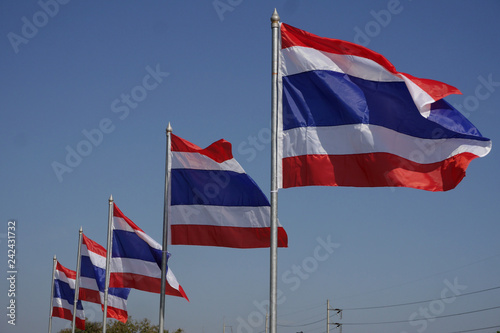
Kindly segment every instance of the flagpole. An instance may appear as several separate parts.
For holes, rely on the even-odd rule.
[[[75,292],[73,308],[72,329],[72,333],[75,333],[76,314],[77,310],[77,305],[79,297],[79,279],[80,275],[81,255],[82,233],[82,227],[80,227],[79,233],[79,237],[77,255],[77,266],[76,271],[75,288]]]
[[[272,39],[272,123],[271,170],[271,229],[270,252],[270,333],[277,333],[277,220],[278,210],[277,206],[278,202],[278,185],[277,181],[278,167],[277,142],[278,142],[277,130],[278,120],[278,93],[277,89],[278,79],[278,63],[279,29],[279,22],[280,18],[275,8],[271,17]]]
[[[50,301],[49,320],[48,333],[51,333],[52,328],[52,324],[53,304],[54,286],[55,274],[57,262],[56,255],[54,255],[53,260],[52,280],[51,290]]]
[[[107,308],[108,302],[108,294],[110,275],[110,265],[112,254],[112,224],[114,212],[114,205],[113,207],[114,200],[111,194],[109,199],[108,216],[108,233],[107,238],[106,261],[106,271],[105,282],[103,312],[103,317],[102,332],[105,333],[106,331]]]
[[[170,184],[170,161],[171,139],[172,128],[169,122],[166,131],[166,148],[165,171],[164,198],[163,227],[162,256],[161,278],[161,282],[159,322],[159,333],[163,333],[164,327],[165,301],[166,281],[167,261],[168,228],[168,209],[170,202],[169,192]]]

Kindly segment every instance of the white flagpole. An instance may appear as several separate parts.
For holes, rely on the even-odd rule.
[[[81,255],[82,233],[82,227],[80,227],[79,233],[79,237],[77,255],[77,266],[76,271],[75,288],[75,292],[73,309],[72,328],[72,333],[75,333],[76,314],[77,310],[77,305],[79,297],[79,281],[80,275]]]
[[[105,333],[106,331],[107,310],[108,300],[108,294],[110,275],[110,265],[112,253],[112,224],[114,212],[114,208],[113,204],[114,200],[111,194],[109,199],[108,218],[108,225],[107,246],[106,265],[105,288],[104,292],[103,317],[102,332]]]
[[[166,280],[167,262],[167,255],[168,233],[168,210],[170,203],[169,189],[170,187],[170,162],[171,140],[172,127],[169,122],[166,132],[166,151],[165,174],[164,197],[163,227],[162,256],[161,279],[161,285],[159,315],[159,333],[163,333],[164,327],[165,303]]]
[[[277,180],[278,170],[278,160],[277,149],[278,135],[277,131],[278,121],[278,72],[279,22],[280,18],[275,8],[271,17],[272,39],[272,125],[271,170],[271,229],[270,252],[270,333],[277,333],[277,236],[278,196],[278,185]]]
[[[56,255],[54,255],[53,260],[52,280],[51,291],[50,297],[50,301],[49,320],[48,333],[51,333],[52,327],[52,322],[53,306],[54,286],[55,274],[57,262]]]

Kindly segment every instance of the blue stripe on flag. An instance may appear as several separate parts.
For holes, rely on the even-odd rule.
[[[156,262],[160,268],[161,266],[162,255],[161,250],[155,249],[151,247],[135,233],[122,230],[114,230],[113,232],[113,238],[112,257],[119,257],[137,259],[152,262]]]
[[[82,256],[81,259],[81,270],[80,275],[83,277],[91,278],[96,280],[97,284],[98,287],[100,291],[104,292],[105,280],[105,269],[103,269],[93,265],[89,256]]]
[[[89,256],[81,256],[81,269],[80,276],[95,279],[100,292],[104,292],[105,286],[105,269],[98,267],[93,265]],[[130,292],[130,288],[109,288],[108,291],[109,294],[122,298],[127,299]]]
[[[428,118],[430,120],[440,124],[444,127],[456,132],[466,134],[472,135],[477,137],[481,137],[485,142],[489,140],[486,138],[482,138],[482,135],[476,127],[462,115],[459,111],[452,107],[449,103],[442,99],[443,100],[439,100],[432,104],[430,114]]]
[[[67,300],[70,304],[73,304],[74,300],[74,289],[71,288],[68,283],[56,279],[55,281],[54,279],[54,298],[59,298]]]
[[[108,291],[109,294],[112,295],[122,298],[126,300],[127,300],[128,297],[131,290],[130,288],[109,288]],[[105,290],[101,291],[104,292],[104,291]]]
[[[54,281],[54,292],[53,296],[54,298],[58,298],[66,300],[70,305],[74,305],[74,300],[75,292],[73,288],[71,288],[69,284],[63,281],[56,279]],[[77,310],[83,310],[83,307],[81,301],[77,301]]]
[[[247,206],[251,207],[262,206],[269,206],[269,202],[263,193],[253,180],[246,174],[238,173],[231,171],[197,170],[195,169],[172,169],[171,175],[171,205],[205,205],[228,206]]]
[[[316,70],[283,77],[283,130],[300,127],[315,126],[333,126],[364,123],[382,126],[410,136],[430,139],[453,138],[464,138],[488,141],[480,136],[479,131],[463,116],[446,103],[441,103],[433,107],[432,116],[428,119],[424,118],[416,107],[405,83],[401,82],[386,82],[370,81],[331,71]],[[453,113],[452,121],[449,117],[444,125],[442,118]],[[461,129],[457,134],[456,129]]]

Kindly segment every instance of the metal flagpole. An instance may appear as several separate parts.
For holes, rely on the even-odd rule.
[[[166,149],[165,172],[164,197],[163,227],[162,256],[161,279],[160,307],[159,320],[159,333],[163,333],[164,327],[165,301],[166,280],[167,262],[167,255],[168,233],[168,210],[170,203],[169,188],[170,190],[170,162],[171,140],[172,127],[169,122],[166,132]]]
[[[278,123],[278,72],[279,23],[280,18],[275,8],[271,17],[272,39],[272,125],[271,170],[271,229],[270,252],[270,333],[277,333],[277,219],[278,211],[277,207],[278,201],[278,185],[277,181],[278,167],[277,145],[278,139],[277,129]]]
[[[49,320],[48,333],[51,333],[52,325],[52,320],[53,306],[54,286],[55,274],[57,262],[56,255],[54,255],[53,260],[52,280],[51,290],[50,301]]]
[[[113,204],[114,200],[111,194],[109,199],[108,218],[108,227],[107,244],[106,267],[105,286],[104,293],[103,316],[102,332],[105,333],[106,331],[107,308],[108,302],[108,294],[110,275],[110,265],[112,253],[112,224],[114,212],[114,208]]]
[[[78,299],[79,299],[79,279],[80,275],[81,255],[82,233],[82,227],[80,227],[79,233],[79,237],[77,255],[77,266],[76,271],[75,288],[75,292],[73,308],[72,329],[72,333],[76,332],[75,331],[76,316]]]

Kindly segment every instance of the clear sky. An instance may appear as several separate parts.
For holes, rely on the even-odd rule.
[[[494,143],[490,155],[472,162],[466,177],[452,192],[435,193],[411,189],[314,187],[288,189],[279,191],[279,217],[289,236],[289,248],[278,250],[278,333],[325,333],[326,302],[343,310],[343,333],[417,332],[444,333],[500,325],[500,308],[463,314],[500,306],[500,289],[478,292],[500,286],[499,206],[500,192],[498,172],[500,157],[494,144],[499,143],[500,65],[499,22],[500,1],[308,1],[290,0],[268,1],[229,0],[205,1],[24,1],[0,0],[0,92],[0,185],[0,271],[0,332],[41,332],[47,330],[53,255],[67,268],[76,269],[78,229],[103,246],[106,242],[108,198],[111,194],[122,211],[155,240],[161,243],[166,125],[171,122],[174,133],[204,148],[221,137],[232,143],[234,156],[268,195],[270,186],[271,35],[270,16],[276,7],[283,22],[318,35],[360,43],[384,55],[402,72],[451,84],[464,93],[448,98]],[[255,333],[264,332],[265,306],[269,296],[269,249],[245,250],[191,246],[171,246],[169,265],[191,300],[167,296],[166,328],[203,333],[221,332],[225,322],[227,332]],[[157,324],[159,295],[133,290],[128,301],[129,315],[136,319],[149,318]],[[7,230],[10,221],[15,219],[16,263],[15,297],[9,297]],[[83,303],[90,320],[102,319],[98,305]],[[15,299],[16,326],[8,325],[7,307]],[[55,317],[53,332],[68,326],[69,322]],[[346,310],[404,303],[413,304],[367,310]],[[64,167],[56,173],[54,166]]]

